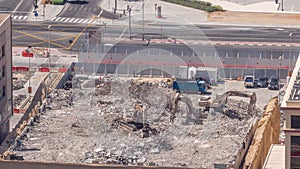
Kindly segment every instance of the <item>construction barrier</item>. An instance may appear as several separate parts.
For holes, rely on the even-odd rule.
[[[33,57],[33,53],[31,52],[27,52],[29,51],[26,50],[22,51],[22,57]]]
[[[13,111],[14,114],[20,114],[18,113],[23,114],[26,112],[26,109],[22,109],[14,108]]]
[[[12,68],[12,72],[25,72],[29,71],[29,68],[26,66],[13,66]]]
[[[53,68],[49,69],[51,68],[45,67],[42,67],[38,68],[39,73],[40,72],[50,72],[50,69],[52,73],[53,72],[55,72],[64,73],[68,71],[68,68],[63,67],[61,68]],[[25,66],[13,66],[12,68],[12,72],[25,72],[29,71],[29,67]],[[31,67],[30,69],[31,71],[35,71],[37,68],[35,67]]]
[[[41,67],[40,69],[39,67],[39,72],[50,72],[50,69],[45,67]]]
[[[68,71],[68,68],[59,68],[59,71],[60,73],[64,73]]]
[[[13,113],[19,113],[21,111],[19,109],[15,108],[13,109]]]

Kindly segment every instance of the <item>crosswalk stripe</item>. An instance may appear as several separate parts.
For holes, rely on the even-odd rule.
[[[80,22],[84,21],[84,19],[80,19],[77,23],[82,23]]]
[[[93,20],[91,20],[86,23],[90,24]]]
[[[76,23],[81,19],[75,19],[74,22]]]
[[[52,20],[50,21],[54,21],[57,17],[54,17],[50,19]]]
[[[82,22],[82,23],[86,23],[90,20],[87,19]]]
[[[28,17],[29,16],[24,16],[23,20],[24,18],[26,20]]]
[[[61,17],[58,17],[58,19],[57,17],[55,21],[60,21],[61,19]]]
[[[76,18],[71,18],[73,19],[69,20],[69,22],[73,22],[75,19]]]
[[[13,19],[17,19],[18,17],[19,16],[14,16]]]
[[[67,19],[63,17],[62,18],[60,21],[61,22],[63,22]]]
[[[64,20],[64,22],[68,22],[71,18],[68,18]]]

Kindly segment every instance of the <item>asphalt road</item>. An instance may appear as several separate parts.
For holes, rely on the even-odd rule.
[[[6,11],[4,12],[9,13],[15,15],[26,15],[32,12],[33,8],[33,1],[31,0],[0,0],[0,11]]]
[[[65,7],[62,12],[58,15],[58,17],[81,18],[86,18],[88,19],[93,17],[94,16],[98,16],[101,12],[101,17],[106,18],[115,19],[119,18],[119,15],[115,15],[112,13],[102,9],[100,6],[102,0],[93,0],[77,1],[73,0],[75,1],[68,1],[65,6]],[[100,11],[104,10],[103,11],[103,12]]]
[[[151,60],[154,56],[157,61],[169,63],[175,59],[180,62],[180,60],[191,65],[199,63],[204,61],[206,65],[213,65],[217,61],[222,64],[232,66],[225,70],[226,77],[235,77],[241,74],[254,72],[253,67],[259,66],[261,70],[254,74],[274,75],[279,68],[287,70],[288,67],[292,67],[299,55],[299,51],[296,47],[284,46],[263,46],[255,45],[251,46],[233,45],[211,45],[189,44],[182,44],[158,43],[150,42],[147,46],[147,41],[136,40],[128,40],[126,33],[126,27],[119,26],[109,26],[105,28],[94,26],[89,27],[78,24],[59,24],[44,22],[34,24],[14,23],[13,30],[13,46],[25,46],[30,45],[34,47],[48,47],[50,41],[51,48],[59,48],[68,50],[72,50],[76,52],[80,49],[80,53],[87,53],[87,48],[91,54],[100,51],[106,54],[104,60],[115,60],[120,61],[131,55],[137,56],[144,61]],[[218,28],[229,38],[236,33],[242,35],[239,40],[246,40],[248,35],[245,30],[251,31],[250,35],[266,28],[258,28],[254,27],[250,29],[245,27],[234,27],[215,25],[214,29]],[[177,28],[169,25],[161,27],[153,27],[152,34],[147,35],[159,41],[159,38],[168,38],[169,35],[176,32]],[[203,30],[208,27],[203,26],[202,34],[192,36],[191,29],[187,30],[187,34],[180,34],[179,38],[183,39],[187,38],[194,39],[196,43],[199,37],[204,36],[203,32],[211,33],[216,30]],[[87,45],[87,32],[99,29],[101,33],[94,33],[89,40],[89,45]],[[277,33],[282,29],[269,29],[270,37],[264,41],[273,40],[272,35]],[[235,70],[236,74],[232,73],[232,69],[237,69],[241,65],[247,68],[244,70],[240,69],[239,71]],[[282,42],[289,42],[291,37],[287,36],[283,36]],[[104,43],[97,43],[94,38],[105,39]],[[139,26],[132,28],[133,33],[141,30]],[[48,31],[48,24],[51,24],[51,29]],[[114,39],[120,37],[121,41],[117,43],[118,39]],[[255,40],[248,37],[248,41],[251,39],[254,43]],[[211,37],[207,36],[207,43]],[[212,38],[217,37],[212,34]],[[74,43],[70,44],[71,39]],[[110,45],[111,42],[116,45]],[[166,36],[164,32],[168,33]],[[283,72],[282,75],[287,74]],[[225,30],[229,30],[227,33]],[[281,35],[276,36],[281,37]]]
[[[158,39],[166,37],[175,39],[196,40],[201,40],[222,41],[236,41],[259,42],[275,42],[290,43],[290,41],[294,43],[300,43],[300,29],[296,28],[265,27],[234,26],[222,25],[177,25],[164,23],[160,24],[155,24],[147,23],[144,27],[144,33],[147,39]],[[113,38],[128,37],[128,25],[124,24],[125,25],[111,25],[105,29],[106,35]],[[142,38],[142,23],[133,23],[131,30],[133,38]],[[288,36],[291,34],[292,32],[292,36]]]

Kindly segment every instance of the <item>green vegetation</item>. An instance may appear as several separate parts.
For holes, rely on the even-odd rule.
[[[63,5],[65,2],[65,0],[52,0],[52,3],[55,5]]]
[[[162,0],[164,1],[172,3],[181,5],[197,9],[203,10],[209,12],[220,11],[224,11],[222,7],[218,5],[213,5],[209,2],[200,1],[196,0]]]

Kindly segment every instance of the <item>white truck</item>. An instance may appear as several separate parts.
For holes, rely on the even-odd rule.
[[[250,75],[252,76],[245,76],[244,79],[244,87],[248,88],[251,87],[251,88],[255,87],[255,80],[254,76]]]

